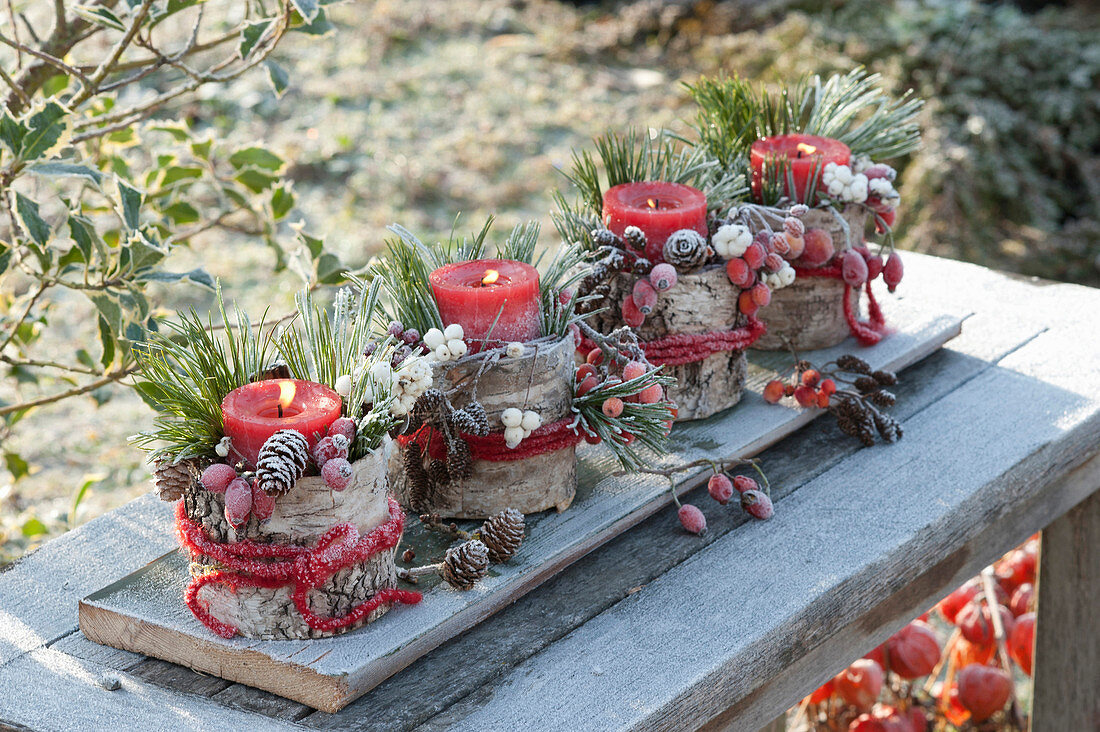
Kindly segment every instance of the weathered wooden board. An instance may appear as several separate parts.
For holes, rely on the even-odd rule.
[[[326,711],[334,711],[449,638],[484,619],[618,533],[641,521],[671,500],[667,480],[606,477],[617,469],[604,449],[581,451],[580,484],[574,507],[561,514],[547,513],[529,517],[529,539],[514,562],[500,567],[476,589],[463,593],[428,583],[421,586],[428,594],[420,607],[396,609],[371,627],[338,638],[312,641],[226,641],[212,635],[190,616],[180,599],[184,578],[181,561],[171,553],[135,574],[87,597],[80,605],[81,629],[92,639],[187,665],[202,671],[263,688]],[[696,459],[755,455],[821,414],[818,410],[807,411],[764,404],[758,392],[789,358],[783,354],[754,354],[749,375],[750,392],[739,407],[705,421],[676,426],[671,453],[660,462],[669,465]],[[922,359],[959,332],[962,314],[934,315],[898,299],[888,313],[899,332],[874,348],[859,351],[877,367],[898,369]],[[443,549],[437,537],[419,535],[414,521],[407,538],[423,562]],[[822,362],[852,348],[851,343],[811,356]],[[698,476],[684,476],[681,493],[698,484]]]

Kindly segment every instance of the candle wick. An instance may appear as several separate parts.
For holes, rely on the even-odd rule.
[[[283,407],[281,403],[280,402],[277,406],[278,416],[279,418],[283,418]]]
[[[798,150],[797,153],[797,158],[801,158],[803,154],[801,150]]]

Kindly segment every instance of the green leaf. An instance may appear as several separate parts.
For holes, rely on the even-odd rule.
[[[61,73],[52,76],[43,84],[41,89],[42,93],[46,98],[53,97],[66,90],[71,80],[68,75]]]
[[[237,150],[231,154],[228,160],[232,166],[238,170],[248,167],[277,171],[281,170],[284,165],[283,159],[268,149],[257,146],[253,146]]]
[[[97,185],[101,183],[104,175],[98,170],[79,164],[56,162],[35,163],[29,167],[30,172],[40,175],[52,177],[76,177],[83,178]]]
[[[45,157],[53,157],[67,144],[69,135],[69,112],[59,103],[50,101],[40,110],[30,116],[25,125],[27,130],[22,140],[21,159],[29,161]]]
[[[68,220],[70,235],[83,254],[86,262],[91,263],[93,246],[99,251],[101,258],[106,259],[106,252],[105,248],[91,224],[87,219],[72,214]]]
[[[140,220],[140,210],[144,194],[129,185],[120,178],[117,181],[119,196],[122,207],[122,211],[123,219],[127,228],[134,230],[138,228]]]
[[[317,259],[315,269],[318,283],[328,285],[334,285],[342,283],[345,279],[343,274],[346,269],[337,256],[331,253],[325,252]]]
[[[25,521],[22,526],[22,534],[26,537],[31,537],[48,533],[48,529],[42,521],[37,518],[33,517]]]
[[[238,48],[238,53],[241,59],[247,58],[264,34],[271,26],[274,19],[269,18],[246,24],[242,29],[240,42]]]
[[[182,121],[174,120],[159,122],[149,127],[150,131],[157,131],[164,132],[170,135],[178,142],[182,142],[188,140],[191,136],[190,131],[186,123]]]
[[[27,407],[4,415],[4,418],[9,428],[13,427],[25,417],[36,409],[35,407]]]
[[[126,27],[122,20],[114,13],[110,9],[98,6],[93,7],[77,5],[72,8],[77,15],[97,25],[108,28],[124,32]]]
[[[176,224],[184,224],[193,223],[199,220],[200,215],[197,209],[187,201],[179,201],[163,209],[163,214]]]
[[[13,252],[13,248],[5,242],[0,241],[0,275],[4,274],[7,270],[11,260]]]
[[[77,350],[75,355],[78,362],[85,367],[91,369],[96,367],[93,359],[86,349],[81,348]]]
[[[187,8],[197,5],[206,0],[169,0],[162,6],[155,5],[151,10],[149,15],[150,19],[149,29],[154,27],[169,17]]]
[[[312,21],[316,16],[320,10],[319,3],[315,0],[291,0],[292,4],[301,16],[307,20]]]
[[[201,141],[195,141],[191,143],[191,152],[197,157],[204,160],[209,160],[214,138],[210,137]]]
[[[187,272],[171,272],[163,270],[156,270],[143,273],[138,279],[145,282],[177,282],[183,280],[188,280],[194,283],[211,290],[215,290],[215,284],[212,277],[204,269],[197,268]]]
[[[268,79],[274,93],[277,98],[281,98],[289,86],[290,78],[289,73],[284,68],[274,61],[269,59],[264,62],[266,68],[268,73]]]
[[[266,173],[254,168],[250,168],[241,171],[234,179],[239,182],[254,193],[259,193],[272,186],[280,180],[279,176]]]
[[[68,517],[68,523],[71,529],[76,526],[76,517],[79,506],[87,492],[92,486],[103,481],[108,476],[104,473],[96,473],[94,474],[85,474],[84,479],[80,487],[74,490]]]
[[[37,203],[16,192],[16,211],[22,225],[32,239],[41,246],[45,246],[50,239],[51,229],[47,223],[39,216],[39,208]]]
[[[293,31],[315,36],[323,36],[333,31],[334,27],[328,20],[324,11],[320,10],[313,19],[306,23],[300,22],[292,26],[291,30]]]
[[[29,474],[29,465],[19,454],[9,451],[5,451],[4,456],[7,469],[12,475],[14,480],[18,480],[23,477]]]
[[[290,187],[290,183],[284,183],[276,186],[272,189],[271,200],[272,215],[275,220],[279,220],[285,217],[292,209],[296,201],[296,197]]]
[[[5,113],[0,116],[0,143],[3,143],[11,151],[13,155],[19,155],[22,148],[22,142],[27,130],[22,124],[14,119],[9,114]]]
[[[122,326],[122,311],[119,303],[116,297],[106,293],[92,293],[88,295],[89,300],[94,304],[108,328],[115,332],[120,331]]]
[[[274,272],[277,273],[281,272],[286,269],[287,265],[285,254],[281,246],[277,243],[273,237],[268,236],[264,238],[265,244],[275,253],[276,261],[274,267]]]
[[[299,231],[297,237],[299,242],[305,245],[309,251],[311,260],[317,260],[321,255],[323,251],[323,240],[307,234],[303,231]]]
[[[102,349],[101,358],[101,364],[106,368],[110,366],[114,359],[116,342],[116,339],[109,325],[101,315],[98,319],[98,328],[100,341]]]

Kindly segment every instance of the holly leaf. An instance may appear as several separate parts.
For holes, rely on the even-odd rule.
[[[290,79],[289,74],[284,68],[274,61],[269,59],[264,62],[266,68],[268,73],[268,79],[276,98],[281,98],[289,86]]]
[[[83,178],[99,186],[104,177],[102,173],[92,168],[79,164],[56,162],[43,162],[29,166],[28,170],[34,174],[50,177],[74,177]]]
[[[27,130],[23,125],[8,114],[6,113],[0,115],[0,142],[10,150],[13,155],[18,155],[22,148],[22,142]]]
[[[186,201],[179,201],[164,208],[163,213],[167,217],[175,224],[184,224],[193,223],[199,220],[200,216],[199,212],[193,205]]]
[[[142,274],[138,279],[145,282],[177,282],[183,280],[187,280],[211,290],[215,290],[215,284],[212,277],[204,269],[197,268],[187,272],[171,272],[163,270],[150,271]]]
[[[102,315],[98,319],[98,332],[102,350],[101,357],[101,364],[107,369],[114,360],[116,340],[110,326]]]
[[[240,172],[234,179],[239,182],[254,193],[259,193],[272,186],[280,180],[279,176],[267,173],[255,168],[248,168]]]
[[[12,475],[14,480],[18,480],[23,477],[29,474],[29,465],[18,453],[7,451],[4,454],[4,458],[7,469]]]
[[[140,221],[140,210],[143,198],[143,194],[139,191],[125,182],[120,178],[116,179],[120,202],[122,206],[122,216],[125,224],[129,229],[134,230],[138,228]]]
[[[104,7],[98,6],[93,7],[81,5],[76,5],[72,9],[77,15],[95,24],[103,27],[125,32],[126,27],[121,19],[113,12],[109,9]]]
[[[273,187],[271,195],[271,204],[273,219],[279,220],[285,217],[292,209],[296,201],[296,197],[290,187],[290,183],[284,183]]]
[[[228,159],[231,165],[238,170],[249,167],[275,171],[281,170],[284,165],[283,159],[268,149],[256,146],[235,150]]]
[[[301,22],[307,19],[299,17],[299,22],[293,25],[291,29],[293,31],[315,36],[322,36],[331,32],[335,29],[328,20],[324,10],[319,10],[315,16],[307,22]]]
[[[266,32],[271,26],[274,19],[269,18],[246,24],[242,29],[238,49],[238,53],[241,59],[246,59]]]
[[[28,161],[46,157],[55,157],[68,142],[70,135],[68,110],[59,103],[51,101],[45,104],[43,108],[32,114],[25,122],[26,131],[23,137],[19,155],[21,159]]]
[[[7,243],[0,241],[0,275],[4,274],[7,270],[11,260],[13,252],[13,248]]]
[[[312,21],[320,11],[319,3],[315,0],[291,0],[292,4],[301,16],[307,20]]]
[[[39,215],[39,207],[37,203],[17,192],[16,197],[16,212],[23,227],[31,238],[39,245],[44,247],[50,239],[51,230],[49,226]]]
[[[345,280],[343,274],[346,269],[337,256],[331,253],[325,252],[316,260],[315,269],[317,282],[326,285],[334,285],[342,283]]]

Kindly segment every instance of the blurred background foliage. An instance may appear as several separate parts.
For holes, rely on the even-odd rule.
[[[681,84],[724,71],[770,83],[865,65],[898,93],[911,87],[928,101],[923,113],[924,149],[900,162],[899,245],[1029,275],[1100,286],[1100,12],[1082,1],[1042,7],[949,0],[730,0],[563,3],[556,0],[383,0],[325,6],[325,23],[284,37],[269,58],[278,70],[247,74],[164,105],[149,122],[184,121],[190,138],[216,140],[221,162],[232,167],[231,150],[261,147],[278,157],[278,179],[262,189],[293,192],[273,216],[268,198],[262,229],[199,231],[173,257],[173,271],[203,269],[252,312],[285,313],[300,282],[281,266],[296,252],[294,222],[324,237],[325,252],[356,268],[380,248],[385,226],[397,220],[425,240],[448,235],[458,214],[460,229],[497,212],[500,232],[528,218],[542,220],[545,244],[551,243],[551,191],[566,186],[557,169],[569,163],[569,151],[610,128],[669,126],[683,133],[693,111]],[[131,392],[111,388],[32,411],[5,440],[2,450],[19,458],[0,467],[0,561],[148,489],[142,457],[125,439],[152,415]],[[97,315],[85,298],[71,298],[36,338],[49,357],[81,347],[97,357],[95,343],[81,342],[79,323]],[[147,286],[162,313],[190,305],[205,313],[213,300],[209,290],[158,281]],[[48,376],[34,384],[0,365],[0,400],[16,404],[56,388]],[[0,34],[10,35],[10,18],[32,17],[54,6],[44,0],[12,0],[13,14],[0,13]],[[63,209],[51,182],[38,180],[24,195]],[[149,146],[177,144],[169,130],[141,137]],[[157,89],[153,78],[135,82],[140,94]],[[10,71],[13,56],[5,50],[0,65]],[[135,158],[159,149],[134,146]],[[26,284],[3,282],[17,296]]]

